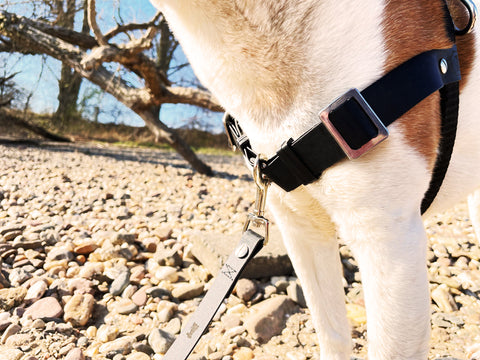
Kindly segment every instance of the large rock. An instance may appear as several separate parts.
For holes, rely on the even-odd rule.
[[[270,228],[270,235],[268,243],[248,264],[242,273],[242,277],[256,279],[273,276],[290,275],[293,273],[293,268],[290,260],[284,247],[281,235],[276,227]],[[190,235],[190,240],[193,244],[192,253],[209,271],[214,277],[219,272],[223,265],[227,260],[229,255],[234,251],[236,245],[240,239],[241,233],[232,240],[232,235],[228,235],[208,232],[192,232]]]
[[[298,306],[290,299],[286,296],[277,296],[262,302],[252,307],[252,313],[247,318],[244,325],[251,336],[258,341],[262,343],[268,342],[272,337],[280,334],[285,326],[288,316],[299,310]]]

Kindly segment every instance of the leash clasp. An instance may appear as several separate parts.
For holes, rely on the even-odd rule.
[[[252,226],[259,228],[264,228],[265,237],[264,245],[268,243],[269,233],[269,220],[264,217],[266,202],[267,193],[270,182],[261,172],[261,164],[262,156],[258,155],[255,161],[253,169],[253,175],[254,181],[256,185],[256,196],[255,205],[252,213],[247,214],[247,219],[244,225],[243,231],[245,232]]]

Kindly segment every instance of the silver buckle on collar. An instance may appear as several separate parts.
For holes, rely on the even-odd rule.
[[[357,89],[351,89],[331,103],[329,106],[320,112],[319,117],[333,137],[345,153],[349,159],[356,159],[363,155],[387,138],[389,134],[387,129]],[[353,149],[337,129],[330,119],[330,113],[344,103],[353,99],[357,105],[361,108],[372,124],[374,125],[378,132],[376,136],[357,149]]]

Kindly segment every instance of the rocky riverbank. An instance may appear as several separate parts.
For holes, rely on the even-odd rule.
[[[67,359],[72,360],[92,359],[137,360],[160,359],[211,284],[213,275],[193,256],[191,236],[194,230],[219,233],[238,239],[246,212],[252,206],[254,195],[251,180],[239,157],[207,156],[206,160],[219,176],[209,178],[193,174],[185,162],[173,153],[155,150],[124,149],[94,145],[47,145],[37,146],[0,146],[0,359],[11,360]],[[191,359],[225,360],[276,359],[296,360],[317,359],[318,348],[312,323],[297,279],[292,275],[240,281],[233,295],[222,305],[208,333],[202,339]],[[429,267],[432,295],[432,348],[429,359],[480,359],[480,348],[474,348],[480,341],[480,250],[469,221],[465,206],[461,204],[450,212],[429,220],[427,224],[430,239]],[[365,313],[358,269],[348,249],[340,246],[344,266],[346,299],[353,330],[354,355],[365,358]],[[266,322],[269,315],[276,322]]]

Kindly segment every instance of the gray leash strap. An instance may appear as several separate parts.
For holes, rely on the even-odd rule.
[[[240,276],[242,271],[250,260],[260,251],[264,244],[264,237],[249,229],[247,229],[243,234],[234,252],[231,254],[215,279],[211,287],[181,333],[164,356],[162,360],[186,360],[191,353],[205,331],[225,298],[229,296]]]

